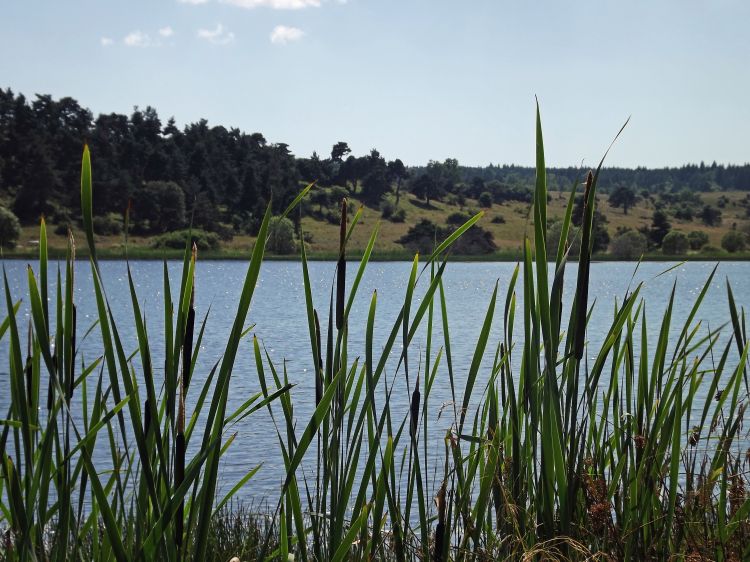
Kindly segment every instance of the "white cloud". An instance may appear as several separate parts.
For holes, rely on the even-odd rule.
[[[198,5],[207,3],[210,0],[178,0],[178,3],[194,5]]]
[[[298,28],[281,25],[277,25],[272,31],[270,35],[270,39],[272,43],[282,45],[299,40],[304,36],[304,32]]]
[[[102,46],[107,47],[113,45],[114,41],[112,38],[108,37],[100,37],[100,42]]]
[[[154,45],[149,35],[138,30],[135,30],[127,35],[123,40],[124,44],[129,47],[148,47]]]
[[[167,27],[160,28],[158,31],[159,35],[165,38],[172,37],[170,36],[174,35],[174,30],[170,27],[172,26],[165,26]]]
[[[219,23],[215,29],[198,29],[197,36],[214,44],[221,45],[225,45],[231,43],[235,37],[233,32],[225,29],[223,25]]]
[[[320,7],[322,0],[221,0],[225,3],[244,8],[251,9],[261,7],[265,7],[273,9],[286,10],[296,10],[311,7]]]

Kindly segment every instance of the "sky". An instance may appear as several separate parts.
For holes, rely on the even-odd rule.
[[[296,156],[328,155],[334,142],[346,141],[358,156],[375,147],[388,159],[400,158],[409,166],[452,157],[467,165],[508,164],[532,165],[534,158],[535,95],[540,103],[548,166],[595,165],[623,123],[632,118],[607,159],[607,165],[660,167],[712,161],[740,164],[750,162],[750,3],[746,0],[579,0],[573,1],[431,0],[0,0],[0,86],[27,95],[71,96],[96,113],[130,113],[134,106],[156,108],[164,123],[173,115],[180,126],[204,118],[210,123],[263,134],[269,142],[286,142]]]

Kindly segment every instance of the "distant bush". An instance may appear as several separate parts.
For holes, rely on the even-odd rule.
[[[392,201],[388,200],[383,200],[380,204],[380,209],[382,218],[386,219],[390,219],[396,210],[396,206]]]
[[[485,191],[480,194],[478,200],[479,203],[482,208],[491,208],[493,203],[493,198],[490,192]]]
[[[123,217],[118,213],[107,213],[106,215],[100,216],[98,215],[93,217],[93,226],[95,234],[104,235],[117,235],[123,233],[124,224]]]
[[[458,206],[459,202],[458,198],[455,194],[451,193],[450,193],[444,197],[444,201],[447,205],[454,206]]]
[[[295,236],[294,225],[291,220],[285,217],[274,216],[270,219],[269,226],[269,230],[268,249],[274,253],[283,255],[294,253],[297,247]]]
[[[230,241],[233,239],[235,232],[234,225],[227,223],[218,222],[213,225],[211,231],[216,233],[222,241]]]
[[[441,227],[426,219],[422,219],[419,223],[409,229],[408,233],[396,241],[408,249],[422,253],[429,253],[454,231],[454,227]],[[461,236],[454,244],[453,248],[455,253],[463,255],[478,255],[491,253],[498,250],[491,233],[481,227],[474,225]]]
[[[730,230],[722,237],[721,244],[722,248],[731,253],[745,250],[747,240],[745,234],[736,230]]]
[[[687,237],[684,233],[677,231],[670,231],[664,238],[662,242],[662,253],[669,255],[682,255],[686,254],[689,246],[689,242]]]
[[[144,183],[136,192],[134,198],[134,218],[137,222],[139,227],[145,232],[149,231],[154,233],[165,232],[184,227],[186,222],[186,206],[184,193],[180,186],[174,182],[154,181]],[[202,215],[208,205],[208,201],[202,201],[200,205],[196,205],[196,212],[194,216],[195,224],[201,224],[198,215]]]
[[[71,223],[63,222],[56,224],[53,230],[54,233],[61,236],[67,236],[69,230],[73,231],[74,225]]]
[[[688,234],[688,241],[689,245],[692,250],[699,250],[708,243],[709,239],[707,233],[700,231],[693,231]]]
[[[674,211],[674,215],[676,219],[680,220],[689,221],[693,221],[693,212],[691,208],[687,206],[681,206]]]
[[[712,254],[723,253],[723,249],[710,245],[706,245],[701,249],[701,253],[708,254]]]
[[[328,223],[336,225],[340,224],[341,220],[341,213],[339,209],[333,209],[325,213],[325,218]]]
[[[21,228],[19,220],[12,211],[4,207],[0,207],[0,245],[5,248],[14,248],[21,233]]]
[[[562,221],[558,220],[554,220],[548,224],[546,246],[548,259],[552,260],[556,259],[560,238],[562,234]],[[568,232],[568,237],[569,251],[568,255],[569,259],[578,259],[580,252],[580,237],[575,235],[575,228],[571,227]]]
[[[637,259],[646,252],[647,244],[647,239],[642,233],[632,230],[628,230],[616,236],[612,241],[610,245],[610,252],[616,257],[620,259]]]
[[[697,216],[702,220],[702,222],[708,226],[715,226],[721,224],[722,220],[722,212],[718,209],[709,205],[705,205]]]
[[[197,229],[187,230],[181,230],[169,232],[158,236],[152,241],[152,247],[159,249],[184,249],[189,236],[193,243],[195,243],[198,249],[203,251],[210,250],[218,250],[220,247],[220,240],[218,234]]]
[[[503,216],[499,215],[496,215],[491,221],[491,223],[496,224],[503,224],[506,222]]]
[[[390,221],[396,223],[404,223],[406,216],[406,212],[404,208],[397,208],[394,212],[389,218]]]
[[[459,212],[450,213],[446,219],[446,223],[450,225],[457,225],[459,226],[463,224],[471,218],[467,213]]]

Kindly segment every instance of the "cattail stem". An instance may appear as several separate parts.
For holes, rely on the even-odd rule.
[[[195,265],[197,261],[197,246],[194,242],[192,249],[192,259],[193,273],[190,303],[183,342],[182,355],[182,373],[180,378],[178,402],[178,411],[176,423],[174,476],[174,490],[178,489],[184,480],[186,445],[184,432],[185,428],[185,394],[189,383],[192,360],[192,353],[195,316]],[[178,506],[175,521],[175,542],[178,552],[178,560],[181,554],[184,530],[184,498]]]

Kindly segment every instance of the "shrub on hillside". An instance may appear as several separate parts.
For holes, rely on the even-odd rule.
[[[612,241],[610,245],[610,252],[616,257],[620,259],[629,259],[627,260],[637,259],[646,252],[647,245],[647,239],[642,233],[634,230],[628,230],[616,236]]]
[[[499,215],[496,215],[496,216],[492,218],[491,223],[496,224],[503,224],[506,222],[503,216]]]
[[[165,232],[184,227],[186,222],[186,205],[185,198],[182,188],[174,182],[157,181],[146,182],[136,191],[133,202],[136,225],[141,231],[154,233]],[[196,204],[196,211],[193,218],[195,224],[205,224],[199,220],[210,203],[202,200],[199,195],[200,204]]]
[[[670,231],[664,238],[662,242],[662,253],[669,255],[682,255],[686,254],[689,246],[689,242],[687,237],[684,233],[677,231]]]
[[[491,208],[493,203],[493,198],[490,192],[485,191],[481,193],[478,199],[479,204],[483,208]]]
[[[396,205],[391,201],[386,199],[380,202],[380,209],[382,218],[386,219],[390,219],[396,210]]]
[[[10,210],[4,207],[0,207],[0,245],[4,248],[14,248],[21,233],[21,229],[20,222],[14,213]]]
[[[450,214],[446,219],[446,223],[450,225],[455,225],[459,226],[463,224],[471,218],[469,214],[461,212],[454,212]]]
[[[698,216],[702,221],[702,222],[708,226],[716,226],[722,223],[722,213],[720,210],[713,207],[709,205],[705,205],[699,213]]]
[[[562,234],[562,221],[558,220],[553,220],[548,224],[546,244],[547,254],[548,259],[553,261],[556,259],[560,238]],[[567,238],[570,249],[567,258],[573,260],[578,259],[580,252],[580,236],[576,236],[575,228],[571,226],[568,232]]]
[[[721,244],[722,248],[728,252],[733,253],[744,250],[747,242],[746,235],[740,231],[734,230],[730,230],[722,237]]]
[[[339,208],[334,208],[325,213],[325,218],[328,223],[336,225],[339,225],[341,221],[341,214]]]
[[[692,250],[699,250],[708,243],[709,239],[707,233],[700,231],[693,231],[688,234],[688,241],[689,245]]]
[[[269,232],[268,247],[269,251],[279,254],[290,254],[296,251],[297,247],[294,226],[291,220],[285,217],[274,216],[270,219],[269,226]]]
[[[233,224],[218,222],[213,225],[212,232],[216,233],[219,237],[221,241],[230,241],[234,238],[235,230]]]
[[[123,217],[117,213],[108,213],[104,216],[98,215],[93,217],[93,226],[95,234],[104,235],[117,235],[122,233],[124,227],[123,222]]]
[[[424,253],[429,253],[455,230],[453,226],[441,227],[426,219],[422,219],[397,241],[409,250]],[[478,255],[491,253],[498,250],[491,233],[479,226],[474,225],[463,234],[454,244],[453,249],[454,253],[462,255]]]
[[[404,208],[399,208],[394,211],[394,212],[389,218],[390,221],[396,223],[404,223],[406,216],[406,212]]]
[[[689,221],[693,221],[693,212],[691,208],[687,206],[683,205],[683,206],[677,208],[674,212],[674,217],[679,220]]]
[[[152,247],[159,249],[184,249],[189,238],[194,243],[200,251],[217,250],[220,248],[220,240],[218,234],[197,229],[191,230],[181,230],[169,232],[156,237],[152,242]]]

